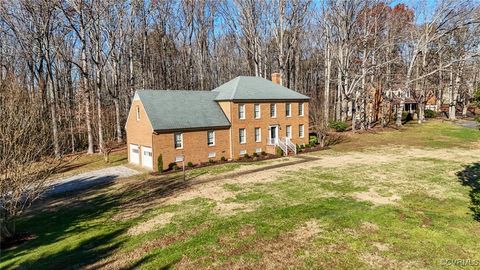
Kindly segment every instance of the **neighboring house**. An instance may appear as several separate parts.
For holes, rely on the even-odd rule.
[[[260,77],[240,76],[211,91],[159,90],[140,90],[135,93],[126,125],[129,162],[153,170],[157,170],[157,158],[162,155],[163,167],[167,168],[169,164],[184,157],[185,162],[199,163],[223,158],[230,159],[237,159],[243,155],[264,152],[275,154],[275,147],[280,147],[287,153],[296,153],[295,144],[308,144],[309,125],[308,106],[309,97]]]

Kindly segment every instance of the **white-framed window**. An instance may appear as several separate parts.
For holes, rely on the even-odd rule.
[[[261,142],[261,128],[255,128],[255,142]]]
[[[215,132],[214,130],[211,130],[207,131],[207,142],[208,146],[214,146],[215,144]]]
[[[270,103],[270,114],[271,118],[276,118],[276,104],[272,103],[271,105]]]
[[[152,152],[150,151],[145,151],[147,150],[143,151],[144,156],[147,156],[151,157],[152,156]]]
[[[299,136],[300,138],[304,138],[304,126],[305,125],[301,124],[299,126]]]
[[[209,152],[208,154],[208,158],[214,158],[216,155],[216,153],[214,152]]]
[[[248,153],[247,152],[246,150],[240,150],[239,153],[240,155],[244,155]]]
[[[286,103],[285,107],[286,117],[291,117],[291,103]]]
[[[174,133],[174,145],[176,149],[182,149],[183,147],[183,134],[179,132],[175,132],[177,133]]]
[[[239,143],[241,144],[245,144],[246,142],[246,130],[244,128],[240,128],[242,129],[239,129]]]
[[[262,148],[256,148],[255,151],[257,153],[261,153],[262,152]]]
[[[304,104],[302,101],[300,104],[299,102],[298,112],[299,116],[304,116]]]
[[[239,119],[245,119],[245,104],[240,104],[238,108]]]
[[[256,119],[260,119],[261,117],[261,115],[260,104],[254,104],[254,118]]]
[[[290,138],[291,140],[292,136],[292,129],[291,125],[287,125],[286,128],[286,137]]]
[[[139,121],[140,119],[140,110],[139,106],[136,106],[136,120]]]

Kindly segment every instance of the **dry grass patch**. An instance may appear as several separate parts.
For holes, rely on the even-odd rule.
[[[382,196],[378,193],[376,191],[374,188],[370,188],[367,192],[357,192],[353,193],[353,197],[356,199],[363,201],[367,201],[372,203],[376,206],[383,205],[391,204],[393,205],[397,203],[401,198],[401,197],[395,194],[392,194],[394,195],[388,197]]]

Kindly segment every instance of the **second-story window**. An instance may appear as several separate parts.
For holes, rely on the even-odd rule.
[[[261,117],[260,104],[254,104],[254,117],[255,119],[259,119]]]
[[[286,103],[285,109],[286,115],[286,117],[291,117],[291,103]]]
[[[140,110],[139,106],[136,106],[136,120],[139,121],[140,119]]]
[[[207,142],[208,146],[214,146],[215,144],[215,131],[211,130],[209,131],[207,131]]]
[[[246,132],[244,128],[240,128],[242,129],[239,129],[239,143],[241,144],[245,144],[246,142]]]
[[[299,102],[299,108],[298,106],[299,113],[298,111],[299,116],[304,116],[304,104],[302,101],[300,104]]]
[[[274,103],[270,104],[270,114],[271,118],[276,118],[276,104],[272,104]]]
[[[245,119],[245,104],[240,104],[238,108],[240,109],[238,111],[239,115],[239,119]]]
[[[174,145],[176,149],[182,149],[183,147],[183,134],[179,132],[175,133],[174,134]]]

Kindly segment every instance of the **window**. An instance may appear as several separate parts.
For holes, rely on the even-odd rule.
[[[208,158],[214,158],[216,155],[216,153],[214,152],[209,152],[208,154]]]
[[[303,103],[299,103],[298,112],[299,116],[304,116],[304,103],[302,102]]]
[[[144,156],[147,156],[151,157],[152,156],[152,152],[148,151],[144,151]]]
[[[137,154],[139,153],[139,149],[137,148],[133,148],[132,151],[132,153]]]
[[[140,119],[140,110],[139,106],[136,106],[136,120],[139,121]]]
[[[288,138],[292,138],[292,127],[289,125],[287,125],[286,128],[286,137]]]
[[[240,144],[245,144],[246,142],[246,132],[244,128],[240,129],[239,130],[239,140]]]
[[[286,113],[286,117],[291,117],[291,103],[286,103],[286,107],[285,109]]]
[[[255,119],[259,119],[261,117],[260,104],[254,104],[254,117]]]
[[[255,128],[255,142],[261,142],[261,128]]]
[[[246,150],[240,150],[239,153],[240,155],[244,155],[248,153],[247,152]]]
[[[176,149],[182,149],[183,147],[183,134],[181,133],[174,133],[174,145]]]
[[[240,104],[238,108],[239,108],[239,119],[245,119],[245,104]]]
[[[299,137],[302,138],[304,137],[304,125],[302,124],[300,125],[299,126]]]
[[[215,144],[215,133],[212,129],[211,131],[207,131],[207,142],[208,146],[214,146]]]
[[[257,153],[261,153],[262,152],[262,148],[256,148],[255,151]]]
[[[270,104],[270,114],[271,118],[276,118],[276,104]]]

